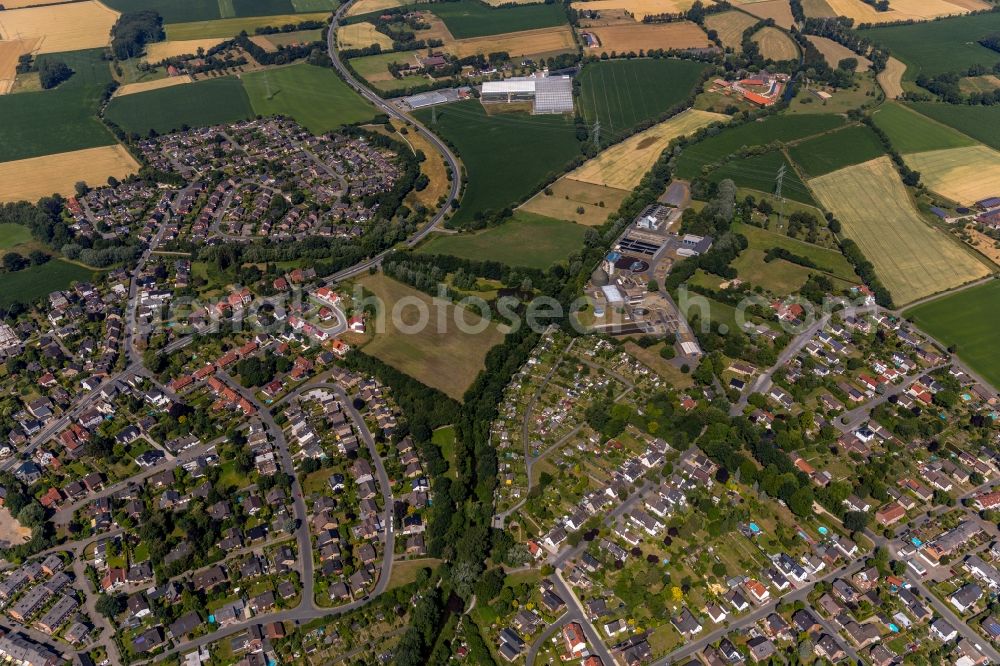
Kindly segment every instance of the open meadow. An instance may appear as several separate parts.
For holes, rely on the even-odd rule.
[[[0,40],[29,39],[39,40],[33,47],[35,53],[53,53],[103,47],[110,43],[110,29],[120,15],[95,0],[84,0],[80,2],[9,10],[0,12]]]
[[[701,128],[714,123],[728,121],[728,115],[690,109],[637,134],[607,149],[585,163],[569,174],[569,178],[628,191],[636,187],[644,175],[653,165],[670,142],[676,138],[692,134]]]
[[[240,80],[233,76],[199,81],[186,85],[162,88],[142,93],[112,98],[106,110],[106,117],[128,132],[133,132],[144,136],[153,130],[161,134],[179,130],[185,125],[193,127],[212,125],[250,118],[254,115],[250,102]]]
[[[793,60],[799,58],[799,49],[793,40],[784,32],[776,28],[768,26],[763,28],[754,34],[751,39],[758,45],[761,55],[767,59],[777,61]]]
[[[1000,107],[995,106],[969,105],[954,105],[932,102],[907,103],[907,106],[970,137],[994,148],[1000,149]]]
[[[74,282],[93,280],[94,271],[61,259],[55,259],[44,264],[27,268],[18,272],[0,274],[0,308],[6,309],[15,303],[29,304],[44,298],[51,292],[68,288]]]
[[[702,28],[696,24],[688,21],[650,24],[643,23],[610,25],[599,27],[587,28],[587,32],[594,34],[600,43],[598,47],[587,49],[590,54],[614,53],[623,54],[660,49],[667,50],[674,49],[678,50],[711,47],[712,43]]]
[[[833,213],[842,224],[844,234],[857,243],[899,306],[983,277],[991,270],[965,248],[945,233],[932,227],[918,212],[889,158],[883,157],[863,164],[845,168],[809,181],[809,185],[825,208]]]
[[[75,183],[82,180],[92,186],[103,185],[111,175],[120,180],[138,171],[140,165],[122,145],[105,146],[0,163],[0,202],[24,200],[35,202],[42,197],[57,193],[67,196],[73,195]]]
[[[927,302],[904,312],[904,316],[943,344],[957,347],[957,356],[996,388],[1000,388],[1000,356],[997,352],[997,332],[1000,328],[1000,281],[994,280],[985,284],[974,287]]]
[[[610,215],[616,212],[629,192],[623,190],[577,180],[564,176],[547,188],[550,193],[540,192],[521,206],[520,210],[561,220],[566,220],[587,226],[598,226],[604,223]]]
[[[296,24],[307,21],[326,21],[331,16],[329,12],[240,17],[206,21],[198,21],[167,24],[164,26],[168,40],[190,40],[216,38],[233,38],[243,31],[252,35],[257,28],[290,24]]]
[[[487,115],[477,99],[447,105],[436,110],[437,124],[432,123],[432,109],[422,109],[413,113],[419,120],[454,146],[469,178],[461,206],[450,221],[456,226],[464,226],[473,221],[477,213],[491,210],[497,212],[526,198],[539,189],[544,180],[562,171],[580,152],[574,126],[569,118],[562,116],[533,116],[523,113]]]
[[[880,106],[872,115],[872,120],[878,128],[885,132],[896,151],[905,154],[926,151],[973,146],[975,141],[957,131],[918,112],[907,106],[900,104],[889,102]]]
[[[344,125],[367,121],[374,117],[376,111],[374,107],[351,88],[331,69],[303,63],[252,72],[242,75],[242,82],[254,114],[261,115],[285,115],[291,117],[315,134],[321,134]]]
[[[966,147],[922,152],[904,156],[904,160],[908,166],[921,174],[921,181],[929,189],[961,205],[970,205],[978,201],[1000,195],[1000,152],[985,146],[978,145]]]
[[[740,52],[742,48],[742,41],[743,33],[757,22],[755,18],[741,11],[732,10],[713,14],[706,17],[705,24],[708,29],[716,31],[720,40],[725,47],[731,48],[736,52]]]
[[[101,95],[111,79],[108,63],[101,59],[102,51],[95,49],[43,56],[64,61],[75,71],[72,77],[54,89],[0,96],[0,162],[114,144],[115,138],[96,116]]]
[[[808,176],[816,177],[849,166],[869,161],[885,154],[885,149],[875,132],[863,125],[854,125],[797,143],[788,149],[789,154]]]
[[[938,21],[861,29],[859,34],[890,49],[893,55],[907,66],[905,77],[914,81],[919,74],[935,75],[942,73],[966,70],[973,65],[982,65],[989,68],[1000,60],[1000,54],[981,45],[977,41],[1000,30],[1000,13],[989,13],[978,15],[957,17]],[[856,0],[860,6],[864,4]]]
[[[602,61],[586,65],[576,79],[580,82],[580,103],[582,114],[588,126],[598,121],[601,125],[601,135],[607,143],[612,143],[638,125],[656,119],[689,97],[705,69],[705,65],[692,61],[669,59],[644,59]]]
[[[483,230],[467,233],[434,235],[418,249],[421,253],[450,255],[472,260],[488,260],[500,262],[513,266],[544,269],[566,260],[570,253],[582,248],[586,227],[569,222],[545,217],[518,210],[512,218],[498,225]]]
[[[380,273],[363,277],[358,283],[378,297],[385,306],[385,321],[384,332],[377,332],[373,339],[362,350],[425,384],[459,400],[485,365],[485,358],[488,351],[503,340],[503,335],[494,323],[490,323],[479,333],[459,331],[454,316],[458,307],[448,301],[440,304],[447,314],[446,325],[440,332],[437,327],[437,307],[429,296]],[[392,314],[394,306],[404,298],[411,303],[421,302],[427,309],[430,321],[414,334],[402,329],[394,324]],[[416,306],[408,305],[397,310],[403,328],[414,327],[420,320]],[[468,326],[473,327],[482,321],[478,314],[467,310],[460,313]],[[378,329],[377,322],[370,327]]]

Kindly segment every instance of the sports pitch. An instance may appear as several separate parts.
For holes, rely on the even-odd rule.
[[[1000,281],[995,280],[922,304],[904,312],[904,316],[945,345],[956,345],[958,356],[996,388],[1000,388],[1000,356],[997,352],[997,332],[1000,328]]]
[[[906,304],[927,296],[956,287],[989,274],[990,269],[956,241],[932,227],[921,217],[888,157],[882,157],[866,163],[845,168],[809,181],[809,185],[825,208],[835,214],[842,224],[845,235],[856,242],[898,304]]]

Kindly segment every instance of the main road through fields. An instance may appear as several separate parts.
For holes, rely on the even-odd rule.
[[[440,152],[451,171],[451,188],[447,201],[428,223],[407,240],[407,245],[413,247],[434,230],[451,209],[451,201],[458,199],[461,185],[461,174],[457,158],[444,142],[417,120],[403,113],[380,97],[377,93],[355,77],[340,58],[335,42],[336,27],[356,0],[349,0],[338,8],[334,15],[327,37],[328,52],[333,65],[348,85],[389,116],[409,124],[432,145]],[[357,275],[380,263],[381,259],[392,250],[387,250],[372,258],[331,276],[331,281],[340,281]]]

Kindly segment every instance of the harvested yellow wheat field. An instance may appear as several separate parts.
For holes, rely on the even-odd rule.
[[[871,67],[872,63],[867,57],[860,56],[844,46],[828,38],[818,36],[810,35],[806,37],[817,49],[824,57],[828,65],[835,68],[841,60],[849,58],[855,58],[858,62],[858,71],[868,71]]]
[[[575,50],[576,42],[571,28],[566,25],[552,28],[547,28],[456,40],[450,43],[446,41],[444,50],[460,58],[478,54],[487,54],[505,50],[511,57],[552,55],[563,52]]]
[[[591,28],[587,31],[594,34],[600,42],[600,46],[590,50],[599,53],[637,53],[641,50],[704,48],[712,45],[699,25],[687,21],[673,23],[618,25]]]
[[[632,15],[636,21],[642,21],[647,15],[674,14],[688,11],[692,6],[695,0],[588,0],[572,3],[572,8],[578,10],[604,11],[611,10],[623,10]]]
[[[987,9],[992,6],[983,0],[891,0],[889,11],[881,12],[861,0],[825,0],[836,14],[853,18],[856,24],[869,23],[886,23],[911,20],[916,21],[927,20],[943,16],[969,13],[975,10]]]
[[[111,176],[121,179],[139,171],[139,164],[122,145],[113,145],[0,163],[0,181],[4,184],[0,191],[0,200],[5,202],[22,200],[35,201],[40,198],[55,193],[71,195],[77,182],[84,181],[91,185],[101,185]]]
[[[9,10],[37,6],[56,4],[67,0],[5,0],[1,3],[6,10]]]
[[[907,66],[904,63],[893,57],[889,57],[887,61],[885,69],[877,75],[877,80],[888,99],[896,99],[903,95],[902,79]]]
[[[568,178],[624,190],[632,190],[637,186],[643,176],[653,165],[670,142],[677,137],[689,135],[702,127],[729,119],[727,115],[692,109],[688,109],[674,117],[628,138],[624,141],[609,148],[568,174]]]
[[[832,18],[837,16],[826,0],[802,0],[803,10],[806,16],[812,18]]]
[[[336,33],[338,46],[342,49],[361,49],[369,47],[374,44],[378,44],[383,51],[392,50],[393,39],[385,34],[377,31],[374,24],[367,22],[339,26]]]
[[[794,23],[794,18],[791,11],[789,0],[764,0],[760,1],[742,2],[738,3],[741,9],[761,19],[773,19],[776,25],[786,29],[790,29]]]
[[[359,0],[355,4],[350,7],[347,12],[347,16],[354,16],[391,8],[399,7],[405,4],[404,0]]]
[[[138,93],[185,84],[193,82],[191,75],[182,75],[180,76],[168,77],[160,79],[122,85],[115,92],[114,96],[117,97]]]
[[[775,27],[764,27],[752,36],[752,40],[758,44],[761,53],[765,58],[777,61],[792,60],[799,58],[798,47],[792,39],[785,33]]]
[[[916,153],[904,156],[906,164],[921,174],[921,181],[931,190],[960,204],[968,205],[980,200],[1000,195],[1000,152],[982,145],[964,147]]]
[[[741,51],[743,32],[755,24],[757,20],[753,17],[741,11],[733,10],[710,15],[706,17],[705,24],[708,29],[716,31],[723,46],[731,48],[737,52]]]
[[[82,2],[0,11],[0,40],[20,39],[39,39],[36,49],[37,53],[51,53],[103,47],[110,43],[110,30],[120,14],[93,0],[87,0]]]
[[[609,187],[567,177],[563,177],[548,187],[550,193],[540,192],[520,207],[525,211],[549,217],[570,221],[588,226],[597,226],[603,224],[609,215],[617,211],[625,197],[629,195],[628,191]]]
[[[23,54],[31,52],[37,42],[37,39],[21,39],[23,40],[0,41],[0,94],[7,94],[12,87],[17,75],[16,69],[19,57]]]
[[[212,38],[208,39],[178,40],[169,40],[146,45],[146,61],[152,63],[156,63],[168,58],[197,53],[199,47],[208,50],[226,40],[222,38]]]
[[[918,212],[889,157],[882,157],[865,163],[845,168],[811,180],[807,183],[823,206],[840,220],[845,235],[857,243],[867,259],[874,265],[876,272],[899,306],[989,275],[990,269],[946,233],[933,228]]]

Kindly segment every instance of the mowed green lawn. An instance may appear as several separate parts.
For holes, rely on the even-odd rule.
[[[810,259],[817,265],[818,269],[840,279],[853,282],[858,280],[852,265],[839,251],[829,249],[767,230],[744,224],[736,223],[733,227],[734,231],[745,236],[748,240],[750,248],[754,248],[766,251],[772,248],[783,248],[794,254]]]
[[[997,352],[997,332],[1000,328],[1000,281],[994,280],[985,284],[934,300],[905,311],[904,315],[922,329],[946,345],[956,345],[958,356],[995,387],[1000,389],[1000,356]]]
[[[869,161],[885,154],[885,150],[877,135],[865,125],[857,125],[819,136],[797,144],[789,148],[789,154],[808,176],[814,177],[823,175],[845,167]]]
[[[8,161],[99,146],[115,144],[114,137],[96,116],[101,95],[111,78],[109,64],[101,59],[102,49],[94,49],[40,56],[38,60],[52,59],[66,62],[75,72],[70,79],[51,90],[0,96],[0,161]]]
[[[466,170],[468,182],[460,207],[451,221],[454,226],[465,226],[476,219],[477,213],[496,212],[520,202],[536,192],[547,177],[560,174],[574,158],[580,156],[580,148],[571,119],[560,115],[534,116],[524,113],[505,113],[488,117],[478,100],[469,100],[436,108],[437,124],[432,123],[432,109],[422,109],[413,113],[416,117],[454,146]]]
[[[216,78],[114,98],[106,109],[106,116],[126,131],[144,136],[154,129],[159,135],[189,127],[207,126],[250,118],[254,115],[250,102],[240,80],[233,77]]]
[[[379,298],[384,312],[384,323],[374,322],[369,328],[375,330],[375,338],[363,346],[363,351],[415,378],[426,385],[438,389],[459,401],[484,366],[487,352],[502,341],[503,335],[495,323],[484,323],[475,311],[462,310],[450,302],[434,301],[427,295],[380,273],[363,277],[359,283]],[[439,329],[438,305],[445,309],[444,325]],[[456,312],[463,323],[461,331],[456,321]],[[420,311],[426,312],[427,320],[425,325],[419,325],[424,318]],[[476,330],[485,324],[481,331]]]
[[[565,260],[570,254],[582,247],[587,227],[570,222],[550,218],[517,210],[514,217],[499,225],[482,231],[450,235],[440,234],[434,236],[420,248],[419,252],[430,254],[445,254],[472,260],[492,260],[515,266],[544,269]]]
[[[93,280],[94,271],[60,259],[56,259],[42,265],[33,266],[18,272],[0,274],[0,308],[6,308],[15,303],[30,303],[46,296],[53,291],[64,289],[70,286],[72,282]]]
[[[893,55],[908,65],[905,76],[909,80],[914,80],[918,74],[936,75],[941,73],[966,70],[972,65],[983,65],[988,69],[1000,60],[1000,54],[979,44],[979,40],[1000,30],[1000,13],[987,13],[978,15],[951,18],[915,24],[870,28],[857,31],[863,36],[890,49]]]
[[[1000,107],[996,106],[966,105],[954,105],[932,102],[921,102],[908,104],[912,109],[996,149],[1000,149]]]
[[[610,145],[631,129],[644,122],[655,120],[671,108],[687,99],[705,68],[704,64],[685,59],[635,59],[600,61],[586,65],[576,80],[581,82],[580,99],[582,113],[588,125],[600,120],[602,141]]]
[[[895,150],[903,154],[971,146],[975,145],[975,141],[952,128],[931,119],[904,105],[894,102],[886,102],[873,114],[872,119],[876,126],[887,134]]]
[[[520,5],[495,8],[477,0],[457,0],[416,6],[417,9],[428,9],[443,20],[448,29],[455,38],[460,39],[559,26],[567,23],[566,12],[561,3]]]
[[[20,224],[8,223],[0,223],[0,248],[5,250],[31,241],[32,237],[28,228]]]
[[[376,112],[375,108],[352,89],[330,69],[303,63],[294,65],[244,74],[242,81],[254,113],[260,115],[288,115],[315,134],[321,134],[341,126],[371,120]]]

